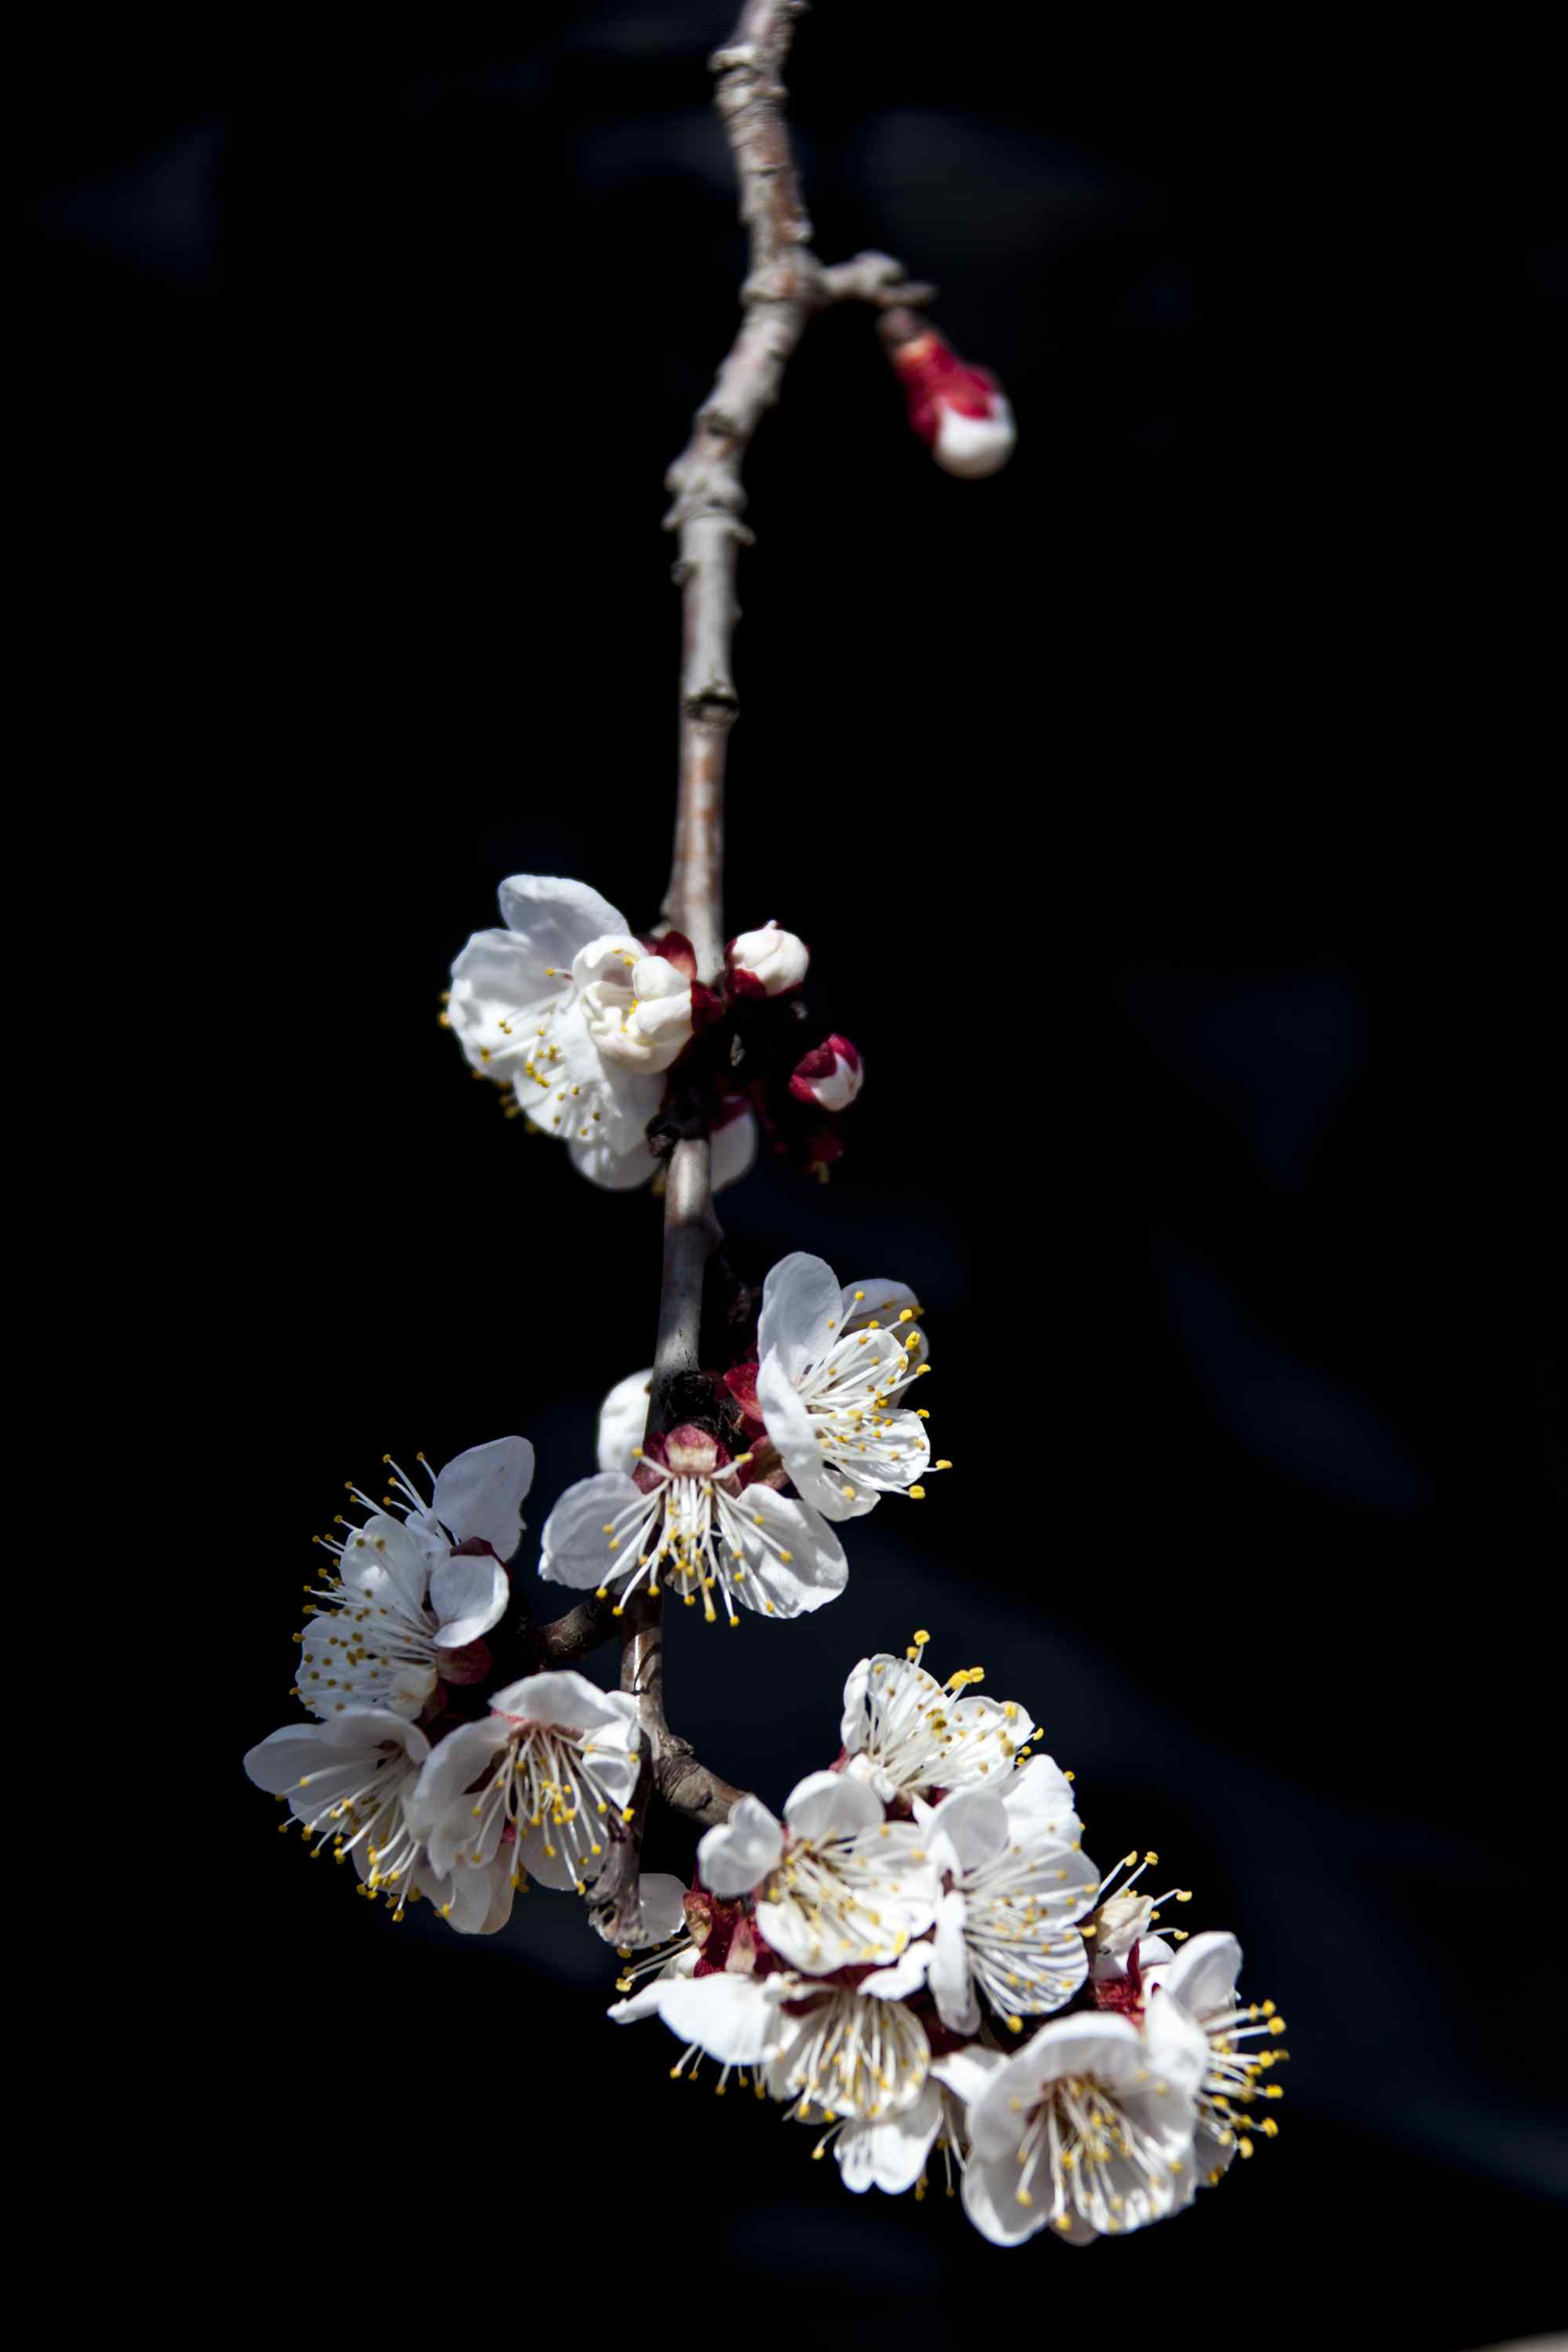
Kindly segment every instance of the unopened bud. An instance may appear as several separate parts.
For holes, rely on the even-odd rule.
[[[781,995],[800,986],[809,967],[809,952],[803,940],[773,919],[761,929],[738,935],[726,945],[726,964],[732,991],[739,996],[756,998]]]
[[[790,1092],[797,1098],[836,1114],[847,1108],[858,1097],[864,1082],[864,1066],[858,1048],[845,1036],[834,1033],[799,1062],[790,1079]]]
[[[954,476],[974,478],[995,473],[1006,461],[1017,438],[1010,405],[995,379],[988,372],[966,365],[933,328],[907,310],[891,310],[885,316],[881,330],[895,370],[904,388],[911,427],[927,445],[940,466]]]
[[[588,943],[574,959],[573,973],[589,1036],[605,1065],[655,1074],[669,1068],[689,1042],[694,1031],[692,984],[678,966],[660,952],[646,953],[640,940],[607,934]]]

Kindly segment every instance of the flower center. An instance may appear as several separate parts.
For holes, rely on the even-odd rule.
[[[814,2106],[828,2123],[842,2115],[867,2120],[911,2105],[924,2084],[930,2063],[930,2050],[922,2027],[905,2004],[847,1991],[832,1994],[811,2010],[780,2061],[778,2070],[784,2094],[796,2101],[792,2119],[807,2120]]]
[[[1134,2120],[1108,2086],[1090,2075],[1068,2075],[1052,2082],[1031,2111],[1017,2152],[1020,2175],[1016,2201],[1026,2207],[1035,2204],[1037,2189],[1050,2196],[1052,2224],[1066,2231],[1079,2218],[1101,2234],[1113,2234],[1159,2218],[1172,2207],[1184,2161],[1167,2155],[1159,2137]],[[1149,2085],[1157,2095],[1169,2089],[1163,2081],[1152,2080]]]
[[[622,1615],[627,1597],[646,1580],[651,1594],[669,1587],[689,1606],[701,1602],[705,1622],[718,1622],[717,1594],[731,1627],[739,1622],[736,1602],[742,1599],[765,1614],[777,1614],[777,1601],[766,1591],[770,1570],[791,1563],[794,1556],[762,1516],[747,1507],[739,1475],[752,1457],[748,1453],[701,1476],[683,1474],[644,1456],[643,1467],[657,1482],[605,1525],[604,1533],[614,1559],[596,1594],[605,1599],[613,1581],[627,1578],[612,1613]]]
[[[489,1777],[474,1796],[470,1812],[477,1823],[471,1862],[480,1863],[510,1828],[515,1837],[511,1885],[520,1890],[527,1884],[521,1856],[521,1840],[531,1832],[541,1832],[543,1854],[550,1859],[563,1858],[573,1872],[578,1894],[586,1892],[589,1864],[600,1860],[605,1849],[600,1830],[615,1801],[615,1791],[602,1783],[592,1759],[595,1748],[579,1731],[558,1726],[518,1719]],[[620,1819],[630,1820],[634,1809],[616,1807]]]

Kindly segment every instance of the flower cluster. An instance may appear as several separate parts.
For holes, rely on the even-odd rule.
[[[1180,2210],[1278,2126],[1268,2112],[1281,2018],[1237,1996],[1241,1950],[1229,1934],[1152,1933],[1166,1903],[1185,1904],[1186,1890],[1145,1895],[1138,1885],[1157,1856],[1131,1854],[1103,1876],[1085,1854],[1070,1777],[1042,1753],[1027,1709],[978,1694],[981,1669],[961,1669],[942,1684],[925,1668],[923,1631],[905,1654],[861,1660],[846,1683],[839,1757],[796,1785],[779,1819],[751,1796],[699,1843],[697,1878],[675,1919],[673,1881],[648,1882],[644,1911],[675,1931],[618,1980],[617,2023],[658,2015],[683,2045],[671,2074],[690,2079],[710,2059],[721,2092],[734,2075],[818,2132],[813,2155],[833,2154],[847,2188],[922,2195],[935,2158],[974,2225],[995,2244],[1015,2244],[1047,2227],[1075,2244],[1123,2233]]]
[[[746,1173],[764,1136],[771,1149],[825,1173],[842,1149],[834,1122],[859,1094],[864,1072],[858,1048],[837,1032],[802,1052],[800,990],[810,963],[805,943],[773,921],[729,941],[722,983],[710,988],[699,979],[691,943],[679,933],[634,934],[624,916],[587,885],[570,880],[515,875],[500,887],[503,928],[476,933],[456,960],[443,1016],[477,1075],[497,1081],[534,1130],[564,1139],[574,1164],[594,1182],[611,1191],[635,1188],[655,1173],[652,1147],[687,1132],[711,1132],[715,1190]]]
[[[533,1479],[533,1449],[511,1436],[463,1453],[432,1479],[429,1496],[388,1457],[393,1488],[380,1506],[351,1486],[363,1519],[338,1518],[341,1534],[317,1539],[335,1563],[312,1588],[295,1695],[320,1721],[279,1729],[244,1758],[248,1778],[283,1802],[314,1853],[353,1863],[363,1894],[401,1920],[409,1903],[426,1898],[461,1933],[492,1932],[509,1918],[513,1895],[531,1878],[584,1893],[598,1872],[636,1784],[638,1759],[635,1702],[571,1672],[535,1674],[481,1695],[480,1685],[496,1678],[487,1636],[500,1624],[510,1597],[507,1566],[522,1535],[521,1507]]]
[[[313,1853],[353,1862],[363,1893],[402,1917],[409,1902],[426,1898],[460,1932],[493,1932],[530,1879],[588,1893],[629,1810],[639,1760],[635,1702],[571,1672],[509,1674],[495,1655],[535,1460],[527,1440],[511,1436],[471,1449],[421,1482],[386,1456],[391,1489],[379,1500],[350,1484],[354,1510],[317,1540],[328,1559],[310,1587],[293,1696],[317,1721],[276,1731],[245,1758],[248,1776],[284,1803]],[[913,1292],[889,1280],[843,1286],[820,1259],[795,1255],[768,1275],[750,1353],[694,1382],[737,1445],[690,1420],[644,1444],[651,1374],[618,1383],[600,1412],[599,1473],[566,1490],[543,1528],[538,1572],[547,1580],[595,1590],[617,1617],[638,1587],[677,1593],[709,1621],[739,1624],[741,1609],[785,1619],[819,1607],[844,1589],[848,1568],[833,1524],[861,1515],[889,1491],[921,1497],[931,1465],[924,1414],[901,1401],[929,1365]]]
[[[753,1350],[722,1371],[698,1377],[688,1396],[706,1395],[708,1427],[693,1417],[643,1445],[651,1372],[634,1373],[611,1391],[601,1412],[597,1474],[567,1490],[543,1528],[540,1572],[545,1579],[613,1600],[616,1615],[637,1589],[672,1591],[711,1622],[739,1623],[742,1609],[786,1619],[815,1610],[844,1590],[848,1566],[834,1524],[865,1515],[889,1492],[922,1499],[925,1475],[952,1465],[931,1460],[924,1410],[909,1405],[907,1395],[930,1367],[917,1298],[906,1286],[881,1279],[843,1285],[823,1260],[798,1253],[774,1265],[763,1286]]]

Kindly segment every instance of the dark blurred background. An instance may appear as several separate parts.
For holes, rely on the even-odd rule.
[[[660,478],[731,334],[744,252],[703,60],[730,27],[720,0],[305,24],[53,19],[26,113],[42,415],[25,453],[47,504],[44,921],[86,900],[88,943],[54,991],[94,1167],[92,1245],[61,1276],[47,1372],[162,1451],[132,1519],[168,1602],[159,1942],[92,1969],[95,2032],[150,2081],[132,2100],[206,2253],[247,2282],[247,2309],[507,2312],[634,2266],[639,2333],[852,2324],[954,2340],[1012,2294],[1064,2328],[1265,2324],[1276,2340],[1472,2348],[1564,2322],[1544,2246],[1564,2184],[1556,1892],[1563,1515],[1559,968],[1547,759],[1528,709],[1549,646],[1523,593],[1545,537],[1561,288],[1543,66],[1521,35],[1468,47],[1300,16],[1223,32],[1175,19],[819,6],[797,32],[790,110],[821,256],[879,246],[941,285],[938,323],[1012,393],[1020,447],[994,481],[950,481],[912,440],[866,311],[814,323],[752,457],[727,882],[731,929],[776,916],[814,943],[813,1005],[862,1045],[870,1077],[830,1187],[763,1170],[722,1203],[731,1253],[756,1274],[791,1247],[914,1282],[929,1303],[933,1427],[954,1474],[851,1529],[847,1595],[792,1627],[672,1628],[670,1712],[710,1759],[772,1801],[835,1752],[844,1673],[927,1624],[943,1669],[982,1662],[1077,1770],[1096,1857],[1151,1843],[1289,2015],[1293,2056],[1280,2140],[1182,2220],[1111,2250],[993,2252],[942,2205],[852,2199],[775,2114],[669,2084],[667,2037],[603,2024],[613,1968],[572,1904],[536,1891],[500,1940],[462,1943],[416,1913],[399,1932],[283,1839],[237,1758],[282,1720],[310,1534],[384,1452],[447,1454],[513,1427],[541,1449],[524,1568],[551,1501],[590,1466],[597,1397],[650,1351],[658,1209],[594,1193],[471,1082],[435,1018],[447,964],[514,869],[584,877],[642,923],[661,895],[671,812],[677,630]]]

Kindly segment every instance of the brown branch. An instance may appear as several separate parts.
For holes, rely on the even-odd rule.
[[[908,281],[898,261],[872,253],[825,270],[809,250],[810,229],[796,180],[784,107],[783,66],[802,0],[747,0],[731,41],[711,58],[716,104],[732,152],[750,247],[742,325],[666,483],[674,499],[665,524],[679,534],[674,576],[682,592],[679,762],[674,852],[663,919],[691,940],[700,980],[712,986],[722,973],[724,930],[722,902],[723,801],[728,738],[740,707],[731,668],[738,547],[750,541],[741,470],[754,430],[778,395],[784,371],[814,310],[841,299],[863,300],[883,310],[926,301],[933,289]],[[596,1883],[591,1915],[601,1935],[619,1944],[636,1937],[641,1831],[654,1790],[676,1811],[708,1826],[723,1821],[743,1792],[702,1765],[664,1717],[662,1596],[645,1588],[625,1606],[620,1686],[636,1697],[643,1733],[643,1762],[630,1822]],[[709,1139],[703,1135],[677,1141],[668,1167],[660,1314],[647,1432],[657,1435],[668,1426],[671,1384],[699,1368],[703,1281],[709,1258],[721,1236],[711,1209]],[[542,1651],[564,1659],[603,1637],[604,1622],[590,1601],[538,1635]]]

